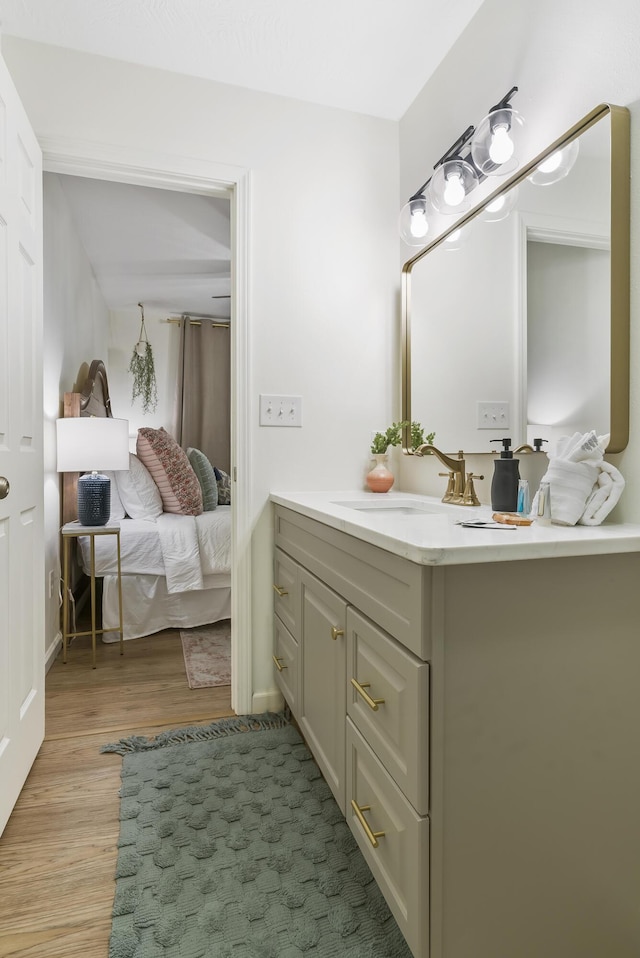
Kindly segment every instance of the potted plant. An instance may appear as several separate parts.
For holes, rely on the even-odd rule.
[[[139,303],[142,313],[141,327],[138,340],[134,347],[128,371],[133,375],[132,396],[132,404],[138,396],[142,399],[143,413],[154,412],[157,404],[157,391],[154,360],[152,348],[147,336],[145,325],[143,304]]]
[[[387,492],[393,485],[394,477],[387,467],[389,447],[400,445],[402,441],[402,430],[410,426],[411,451],[426,443],[432,443],[435,437],[435,432],[428,433],[425,437],[424,429],[419,422],[400,421],[394,423],[383,432],[375,433],[371,445],[372,458],[376,460],[376,464],[366,477],[366,483],[373,492]]]

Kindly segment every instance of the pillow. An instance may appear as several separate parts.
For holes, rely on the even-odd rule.
[[[125,512],[131,518],[141,519],[148,518],[155,518],[163,512],[161,495],[152,477],[144,465],[136,455],[130,453],[129,460],[130,465],[128,471],[118,471],[114,473],[116,487]]]
[[[202,491],[196,475],[185,452],[171,435],[162,428],[143,427],[138,430],[137,447],[138,456],[146,466],[158,487],[162,500],[163,510],[168,513],[191,515],[200,515],[203,511]]]
[[[109,521],[125,519],[126,513],[118,491],[116,476],[115,472],[106,471],[102,473],[110,479],[110,514]]]
[[[204,453],[190,446],[187,450],[187,456],[201,487],[203,503],[203,511],[213,511],[216,507],[218,503],[218,488],[214,470],[210,462]]]
[[[231,501],[231,483],[230,476],[224,471],[214,467],[214,472],[216,479],[218,490],[218,505],[230,505]]]

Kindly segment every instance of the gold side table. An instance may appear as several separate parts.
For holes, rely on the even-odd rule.
[[[63,545],[63,663],[66,663],[68,641],[75,637],[92,635],[92,668],[96,669],[96,638],[98,634],[120,631],[120,655],[124,653],[121,569],[120,533],[120,522],[114,522],[101,526],[84,526],[75,521],[64,524],[61,530]],[[95,548],[95,537],[104,535],[116,535],[118,597],[119,605],[119,627],[107,629],[96,629]],[[90,583],[91,631],[69,631],[69,601],[67,585],[69,581],[69,555],[71,540],[83,536],[90,538]]]

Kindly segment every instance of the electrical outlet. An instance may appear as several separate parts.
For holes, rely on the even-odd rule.
[[[302,427],[302,396],[265,395],[267,394],[260,394],[260,411],[259,422],[261,426]]]
[[[510,428],[509,403],[505,401],[500,402],[496,401],[477,401],[477,429],[506,429]]]

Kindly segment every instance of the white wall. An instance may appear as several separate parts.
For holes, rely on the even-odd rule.
[[[248,363],[254,414],[250,440],[252,472],[250,477],[253,573],[252,595],[255,692],[271,689],[271,533],[269,490],[363,487],[371,433],[390,423],[398,391],[397,218],[398,143],[395,123],[6,37],[2,51],[37,135],[161,153],[243,167],[251,171],[250,340]],[[303,429],[262,429],[257,425],[258,395],[263,392],[303,395]]]
[[[113,414],[129,421],[130,448],[134,453],[138,429],[144,426],[155,428],[162,427],[174,434],[174,403],[178,364],[179,326],[166,321],[168,317],[167,311],[145,306],[145,325],[153,353],[157,384],[157,404],[155,410],[144,413],[140,397],[132,403],[132,377],[128,370],[134,346],[139,337],[141,312],[138,307],[111,310],[109,314],[109,344],[107,365]]]
[[[59,630],[59,604],[57,595],[60,575],[59,543],[60,499],[58,476],[56,469],[55,421],[62,413],[62,394],[73,389],[82,363],[107,356],[108,312],[85,252],[79,241],[74,223],[58,176],[45,173],[43,195],[44,242],[44,295],[43,390],[45,417],[44,430],[45,510],[44,515],[45,537],[45,573],[47,578],[45,624],[45,637],[47,657],[53,653]],[[49,571],[54,571],[55,587],[53,597],[48,595]]]
[[[630,108],[632,129],[632,170],[638,167],[640,148],[633,131],[640,118],[640,60],[637,54],[637,39],[640,34],[640,6],[636,0],[574,0],[515,3],[504,0],[486,0],[472,21],[400,122],[400,205],[427,177],[426,171],[469,124],[479,122],[489,109],[514,83],[520,87],[513,104],[526,117],[524,161],[531,159],[600,102],[609,102]],[[627,479],[627,488],[611,518],[640,522],[640,438],[639,433],[640,369],[640,305],[638,294],[637,250],[640,238],[640,184],[631,179],[631,421],[629,446],[625,452],[612,458]],[[432,460],[403,460],[401,478],[404,489],[439,495],[443,491],[440,464]],[[485,481],[475,483],[480,498],[487,503],[494,457],[469,457],[468,466],[485,475]],[[521,472],[537,482],[540,466],[530,457],[521,459]]]

